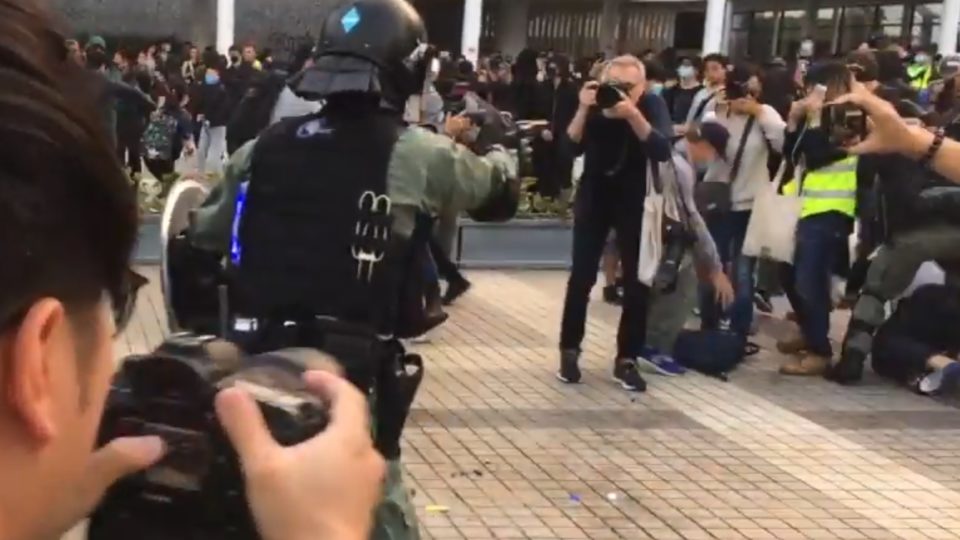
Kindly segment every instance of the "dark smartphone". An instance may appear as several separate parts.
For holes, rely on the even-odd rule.
[[[821,127],[828,136],[831,143],[840,146],[846,145],[858,139],[863,140],[867,134],[867,115],[863,110],[852,104],[838,104],[836,105],[828,105],[823,108],[821,114]]]

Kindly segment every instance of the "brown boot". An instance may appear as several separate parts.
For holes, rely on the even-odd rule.
[[[807,350],[808,346],[803,336],[798,334],[799,335],[783,340],[777,342],[776,347],[779,352],[785,354],[798,354]]]
[[[805,357],[797,363],[789,362],[781,367],[780,374],[795,376],[821,376],[826,372],[830,365],[830,360],[827,358],[811,354]]]
[[[785,363],[781,365],[779,372],[784,375],[791,375],[796,373],[802,369],[801,359],[797,357],[790,357]]]

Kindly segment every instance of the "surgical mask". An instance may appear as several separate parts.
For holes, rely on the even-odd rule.
[[[219,75],[214,73],[207,73],[204,79],[206,84],[211,85],[217,85],[220,81]]]
[[[814,43],[811,41],[805,41],[801,43],[799,51],[799,56],[807,58],[812,57],[814,53]]]
[[[650,93],[654,95],[661,95],[664,88],[664,84],[659,82],[651,85],[650,89]]]
[[[678,76],[683,79],[691,79],[695,77],[695,70],[693,66],[686,65],[682,65],[678,67],[677,72]]]
[[[915,62],[919,64],[926,64],[930,62],[930,58],[928,55],[924,54],[920,53],[922,54],[917,54],[915,57]]]

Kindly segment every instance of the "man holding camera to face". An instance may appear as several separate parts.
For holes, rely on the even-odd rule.
[[[838,258],[848,250],[848,239],[853,230],[856,217],[858,186],[869,179],[858,177],[858,159],[846,152],[843,147],[865,135],[865,117],[857,108],[824,105],[849,91],[853,77],[847,66],[839,62],[826,62],[812,68],[806,77],[807,96],[793,104],[789,117],[785,147],[788,166],[784,177],[783,193],[802,196],[803,202],[796,235],[796,248],[793,265],[784,267],[784,287],[797,316],[800,327],[799,336],[778,343],[779,352],[794,355],[781,368],[781,374],[797,376],[816,376],[824,374],[830,365],[833,352],[829,338],[830,314],[833,308],[831,294],[831,274],[838,265]]]
[[[623,267],[624,283],[623,309],[618,333],[614,377],[626,390],[640,392],[647,387],[637,368],[637,359],[643,354],[646,329],[648,290],[637,278],[641,226],[649,161],[663,162],[671,158],[670,140],[653,126],[671,125],[666,105],[659,96],[645,95],[646,78],[643,64],[632,55],[612,59],[604,68],[600,82],[587,83],[580,93],[580,105],[567,131],[569,139],[585,157],[584,172],[574,206],[575,216],[572,272],[567,287],[560,342],[561,362],[558,379],[569,384],[580,383],[581,375],[578,362],[585,328],[588,299],[597,278],[597,268],[610,230],[615,230]]]
[[[137,286],[143,283],[127,269],[138,227],[136,198],[88,99],[89,75],[69,60],[66,47],[49,14],[31,0],[0,0],[0,177],[0,366],[0,478],[0,539],[13,540],[56,538],[88,515],[108,487],[123,476],[143,470],[160,460],[169,448],[157,437],[119,439],[94,452],[95,437],[115,367],[112,340],[129,318]],[[328,538],[359,540],[367,536],[380,491],[385,465],[370,440],[366,399],[349,383],[330,373],[310,372],[303,384],[330,405],[330,421],[324,433],[300,445],[284,448],[273,440],[256,405],[246,392],[231,388],[217,396],[217,417],[242,462],[249,505],[262,539],[274,540]]]

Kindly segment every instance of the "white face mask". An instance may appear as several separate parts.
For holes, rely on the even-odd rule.
[[[680,65],[677,70],[678,76],[683,79],[691,79],[695,77],[695,70],[693,66],[685,65]]]
[[[930,62],[930,58],[928,55],[924,54],[917,54],[915,57],[915,62],[919,64],[926,64]]]
[[[814,43],[811,41],[805,41],[801,43],[799,51],[799,55],[802,57],[812,57],[814,53]]]

